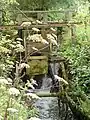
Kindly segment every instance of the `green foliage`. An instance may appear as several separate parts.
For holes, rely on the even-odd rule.
[[[17,35],[18,34],[13,32],[10,34],[8,34],[8,30],[6,33],[2,33],[0,37],[0,77],[0,117],[3,116],[1,117],[5,118],[7,114],[7,119],[12,120],[16,119],[20,120],[24,119],[26,120],[28,116],[31,117],[31,116],[35,116],[37,110],[33,108],[32,105],[33,98],[37,98],[39,97],[34,94],[24,94],[27,89],[26,85],[25,88],[21,88],[21,86],[19,83],[21,79],[19,78],[21,77],[19,74],[15,73],[15,84],[13,85],[11,81],[7,81],[11,79],[7,77],[11,75],[11,74],[13,66],[16,61],[17,57],[17,55],[21,55],[21,51],[22,53],[24,51],[24,47],[21,44],[21,40],[20,42],[18,38],[15,42],[15,39]],[[71,73],[73,76],[72,87],[73,85],[73,96],[76,100],[80,99],[85,102],[86,98],[85,92],[87,92],[90,88],[90,42],[87,36],[87,29],[81,28],[81,31],[79,28],[76,32],[80,34],[77,34],[75,44],[71,44],[73,43],[69,41],[66,41],[63,45],[61,53],[64,57],[68,57],[69,60],[70,58],[71,66],[72,68]],[[63,8],[72,8],[77,9],[77,12],[74,17],[74,20],[83,21],[83,23],[87,23],[86,24],[85,28],[89,22],[89,15],[88,17],[89,9],[89,4],[87,1],[83,2],[82,0],[71,0],[22,0],[0,0],[0,5],[4,12],[3,13],[3,24],[15,24],[10,19],[12,16],[15,20],[15,15],[12,10],[17,7],[18,5],[20,9],[27,10],[55,10]],[[55,14],[49,14],[49,19],[52,20],[56,20],[63,19],[65,16],[61,14],[57,14],[53,13]],[[88,113],[90,112],[89,110],[88,112],[87,109],[87,105],[89,102],[85,103],[83,103],[82,107],[85,108]],[[27,86],[32,87],[30,88],[34,89],[33,85],[28,81]],[[19,58],[18,63],[20,66],[19,62],[22,62]],[[12,11],[12,12],[9,12],[9,10]],[[17,68],[17,70],[21,70],[19,69]]]
[[[90,79],[90,44],[89,40],[90,42],[89,38],[90,34],[87,32],[90,30],[90,26],[89,28],[88,24],[87,22],[87,26],[82,25],[76,26],[76,37],[73,43],[71,40],[66,40],[68,41],[64,42],[62,46],[63,46],[62,49],[61,54],[69,59],[71,63],[71,69],[72,67],[71,73],[73,76],[73,85],[75,89],[76,92],[84,90],[82,91],[87,92],[89,92],[90,86],[90,81],[89,83]]]
[[[17,32],[15,31],[13,31],[13,33],[9,31],[5,31],[1,33],[0,48],[0,81],[0,115],[5,119],[6,116],[6,120],[8,119],[11,120],[17,120],[15,119],[22,120],[22,119],[24,120],[28,118],[28,116],[31,117],[35,116],[36,112],[37,113],[36,109],[32,106],[33,99],[35,99],[40,98],[34,94],[30,94],[28,95],[24,92],[28,89],[26,88],[28,87],[22,88],[22,84],[20,84],[22,80],[20,78],[20,70],[22,69],[21,66],[23,67],[23,65],[28,67],[28,65],[24,63],[22,64],[24,65],[19,64],[20,59],[17,59],[17,58],[17,54],[19,57],[24,50],[23,44],[22,46],[21,43],[21,39],[19,39],[19,38],[15,40],[14,36],[15,37],[17,36]],[[16,60],[17,60],[19,65],[18,68],[15,68],[19,71],[17,73],[13,73],[14,75],[13,77],[11,73],[13,68],[15,69],[14,67]],[[29,82],[29,87],[32,87],[34,89],[33,85],[30,83]],[[7,78],[10,77],[14,79]],[[15,75],[15,79],[14,77]]]
[[[30,9],[28,10],[46,10],[54,8],[55,9],[65,8],[66,7],[67,8],[68,6],[68,8],[74,4],[74,0],[70,1],[71,0],[38,0],[40,1],[36,0],[17,0],[17,1],[20,5],[20,9],[26,10]]]
[[[73,76],[74,84],[75,88],[77,85],[77,90],[75,91],[80,91],[84,90],[86,92],[89,90],[90,86],[90,81],[89,83],[90,77],[90,44],[89,39],[90,35],[88,31],[90,30],[89,21],[89,17],[90,19],[88,12],[89,14],[89,6],[90,6],[88,1],[82,1],[82,4],[80,4],[81,2],[79,1],[77,5],[78,5],[77,13],[76,14],[73,19],[75,20],[75,19],[79,21],[81,21],[84,23],[81,25],[76,25],[76,36],[75,40],[71,41],[72,40],[68,40],[62,45],[63,47],[62,46],[62,51],[61,55],[62,54],[70,59],[70,61],[72,65],[72,69],[71,73]]]
[[[57,5],[57,2],[60,2],[57,0],[38,0],[40,1],[36,0],[18,0],[16,1],[20,4],[20,8],[24,10],[29,10],[27,9],[32,10],[36,10],[34,9],[41,10],[46,10],[53,6]]]
[[[77,9],[78,7],[77,12],[74,18],[78,21],[87,22],[88,22],[90,18],[89,14],[89,10],[90,4],[88,1],[81,1],[83,2],[78,2]]]
[[[81,106],[84,113],[85,114],[90,118],[90,100],[86,99],[88,100],[84,101],[81,100]]]
[[[32,102],[31,97],[32,96],[25,97],[25,90],[27,89],[23,90],[19,91],[19,90],[13,87],[12,86],[12,81],[11,83],[10,78],[6,79],[2,77],[0,77],[0,114],[5,120],[5,118],[11,120],[16,120],[16,119],[20,120],[24,120],[28,118],[28,116],[30,117],[35,116],[36,112],[37,114],[36,109],[33,109],[31,100]],[[26,101],[27,100],[29,101]]]
[[[11,22],[10,19],[12,15],[13,15],[13,17],[16,15],[14,13],[13,10],[15,9],[15,6],[18,6],[18,4],[16,0],[0,0],[0,10],[4,11],[2,12],[2,17],[3,17],[2,24],[7,24],[7,23],[9,24]],[[10,11],[12,11],[11,13]],[[13,14],[14,14],[14,15]]]
[[[17,54],[24,51],[24,47],[22,46],[20,41],[17,40],[16,42],[13,37],[11,36],[13,36],[11,32],[10,34],[9,31],[7,35],[3,35],[1,36],[0,47],[0,57],[1,55],[0,60],[0,67],[1,65],[0,70],[1,71],[3,72],[0,72],[0,75],[5,76],[10,75],[15,61],[16,59]],[[15,34],[17,34],[16,32]]]
[[[79,20],[77,21],[82,21],[83,24],[81,25],[76,25],[76,33],[75,39],[70,39],[66,41],[63,42],[61,46],[62,46],[60,55],[61,55],[69,59],[70,61],[70,65],[72,77],[73,77],[71,81],[71,97],[74,101],[76,106],[80,108],[80,111],[82,111],[82,113],[90,118],[90,105],[89,107],[90,101],[90,69],[90,35],[89,30],[90,32],[89,19],[90,17],[88,13],[89,13],[89,3],[87,2],[88,3],[84,2],[86,3],[79,5],[78,11],[76,15],[75,17],[74,15],[74,19]],[[84,6],[85,5],[87,6]]]
[[[73,44],[68,41],[67,45],[64,46],[63,50],[62,54],[63,52],[63,55],[69,58],[72,64],[72,69],[71,73],[73,74],[73,79],[75,80],[75,84],[77,84],[77,83],[81,86],[85,88],[86,83],[89,82],[90,78],[89,80],[90,72],[90,58],[89,60],[90,56],[90,45],[88,41],[84,40],[85,41],[79,41],[79,39],[75,45],[71,45],[69,44]]]

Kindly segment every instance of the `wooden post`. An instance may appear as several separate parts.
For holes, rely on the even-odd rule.
[[[75,41],[76,35],[76,26],[73,24],[71,24],[71,37],[72,43],[73,43],[77,42]],[[65,21],[71,21],[72,17],[72,13],[73,12],[67,11],[65,13]]]
[[[27,56],[28,52],[27,51],[26,40],[26,31],[23,31],[24,35],[24,39],[23,37],[24,41],[24,42],[25,54],[25,59]]]
[[[2,9],[0,9],[0,25],[2,25]]]
[[[17,18],[16,19],[18,23],[19,26],[22,22],[22,14],[18,14]]]
[[[62,33],[63,35],[63,27],[58,27],[57,30],[57,43],[59,44],[59,48],[61,46],[63,38]]]
[[[16,76],[14,77],[18,78],[19,74],[19,69],[18,71],[19,66],[17,65],[20,63],[16,62]]]
[[[76,42],[76,26],[73,24],[71,24],[71,31],[70,29],[71,35],[71,39],[73,44],[77,43]],[[72,19],[72,12],[70,11],[66,11],[65,14],[65,21],[71,21]]]
[[[62,71],[63,75],[63,77],[65,80],[69,80],[68,79],[65,69],[65,66],[63,62],[61,62]]]
[[[0,9],[0,25],[2,25],[2,9]],[[0,30],[0,39],[2,39],[2,32]]]
[[[40,22],[43,18],[43,14],[41,13],[37,13],[37,20],[40,20]]]
[[[87,40],[89,40],[87,32],[87,24],[86,17],[84,22],[85,30],[85,35]]]
[[[48,17],[47,13],[44,13],[43,16],[43,21],[46,22],[48,21]]]
[[[38,12],[37,15],[37,19],[44,22],[47,22],[48,16],[47,18],[47,13]]]
[[[65,11],[65,21],[71,21],[72,17],[72,12],[70,11]]]
[[[76,27],[73,23],[71,26],[71,39],[73,44],[77,43],[76,42]]]

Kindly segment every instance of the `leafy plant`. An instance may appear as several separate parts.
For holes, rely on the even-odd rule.
[[[11,34],[7,34],[3,32],[1,37],[0,46],[0,65],[0,112],[2,117],[1,118],[5,120],[9,119],[10,120],[17,120],[15,119],[21,120],[25,120],[29,117],[36,117],[34,116],[38,114],[37,113],[36,109],[33,106],[32,104],[34,99],[38,99],[39,98],[36,94],[28,93],[26,95],[26,92],[28,88],[28,86],[34,89],[33,85],[35,84],[34,80],[31,81],[26,84],[25,88],[22,87],[22,84],[20,84],[22,80],[21,79],[20,72],[23,67],[28,67],[30,66],[25,63],[21,63],[20,59],[17,59],[17,56],[18,54],[20,57],[21,52],[25,51],[24,50],[24,48],[22,44],[21,43],[20,39],[18,39],[15,41]],[[12,77],[12,71],[13,67],[16,67],[16,69],[14,75],[16,77]],[[15,66],[15,62],[17,63],[16,66]],[[15,36],[17,34],[16,32]],[[17,60],[17,62],[15,61]]]
[[[32,94],[31,96],[31,94],[27,95],[27,93],[25,96],[25,91],[26,89],[18,91],[20,90],[16,89],[18,88],[12,87],[12,83],[10,79],[11,78],[6,79],[2,77],[0,79],[0,109],[1,107],[0,112],[2,117],[7,120],[7,119],[12,120],[18,119],[19,120],[23,119],[24,120],[28,118],[28,116],[30,117],[34,115],[35,117],[36,111],[32,106],[31,108],[32,104],[30,104],[32,99],[32,95],[35,100],[36,96]],[[28,110],[29,108],[29,112]],[[28,97],[25,97],[26,96]],[[30,103],[27,103],[28,102]]]
[[[89,83],[90,77],[90,43],[88,38],[87,40],[87,37],[85,33],[84,26],[83,28],[81,27],[82,30],[79,30],[81,29],[77,27],[77,30],[76,35],[77,33],[76,39],[76,43],[73,44],[70,40],[68,40],[65,42],[64,42],[62,46],[63,46],[62,48],[61,55],[63,55],[63,56],[68,58],[70,60],[72,71],[71,69],[71,73],[73,76],[73,83],[75,87],[76,90],[76,87],[79,88],[85,92],[88,92],[90,88],[90,81]]]

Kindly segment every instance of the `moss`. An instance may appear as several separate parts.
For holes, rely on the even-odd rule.
[[[85,100],[87,101],[82,101],[81,99],[80,103],[81,101],[81,107],[83,112],[90,118],[90,100],[88,99]]]
[[[28,63],[30,67],[30,68],[27,69],[27,73],[30,75],[34,75],[45,74],[48,72],[48,63],[46,59],[38,59],[38,58],[34,60],[30,60]]]

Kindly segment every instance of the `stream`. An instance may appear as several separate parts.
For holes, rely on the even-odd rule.
[[[36,101],[34,105],[36,105],[34,106],[38,109],[39,113],[39,118],[42,120],[77,120],[75,119],[74,119],[73,115],[69,107],[68,112],[67,118],[65,118],[66,112],[63,108],[63,104],[61,102],[60,107],[60,114],[59,114],[58,99],[57,97],[42,97],[41,99]],[[40,89],[38,90],[43,91],[50,91],[51,83],[52,80],[50,79],[52,78],[48,78],[45,74],[45,76],[42,80],[42,85]],[[51,70],[53,71],[53,75],[54,74],[58,74],[57,72],[55,73],[55,70],[53,69]],[[56,70],[57,71],[58,67],[57,63],[55,67]],[[52,69],[53,68],[54,68],[53,66],[52,64]]]

